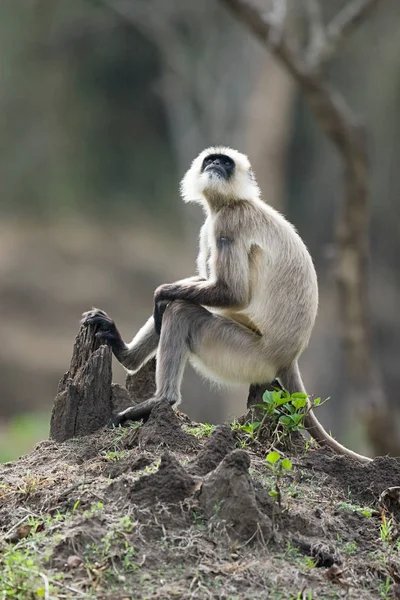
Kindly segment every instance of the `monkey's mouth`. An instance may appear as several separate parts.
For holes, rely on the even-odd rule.
[[[205,169],[205,172],[212,174],[215,174],[225,179],[226,177],[226,173],[223,167],[222,167],[218,165],[210,164],[212,165],[208,165]]]

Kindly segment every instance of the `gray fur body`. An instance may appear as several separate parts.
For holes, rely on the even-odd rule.
[[[260,192],[246,156],[228,147],[208,148],[194,160],[181,185],[182,199],[201,203],[207,217],[200,233],[200,249],[197,262],[198,276],[160,286],[155,293],[155,312],[130,343],[125,346],[117,331],[114,335],[114,353],[127,370],[136,371],[153,356],[157,355],[156,397],[118,415],[116,423],[132,418],[140,418],[149,412],[156,402],[165,399],[177,406],[181,400],[180,387],[187,360],[207,378],[223,384],[241,384],[270,383],[277,377],[289,392],[304,391],[297,360],[309,342],[318,309],[318,289],[316,273],[308,250],[293,226],[279,213],[260,199]],[[346,449],[330,437],[310,410],[304,420],[316,439],[360,460],[369,460]],[[229,158],[233,164],[232,172],[224,175],[224,160]],[[93,310],[85,320],[96,319]]]

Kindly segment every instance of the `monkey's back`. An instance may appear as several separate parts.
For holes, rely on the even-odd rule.
[[[277,355],[280,363],[286,354],[289,363],[301,353],[307,345],[314,325],[318,306],[318,291],[317,278],[312,259],[305,245],[293,226],[277,211],[261,201],[251,203],[243,217],[245,221],[240,228],[244,236],[246,231],[251,243],[249,251],[250,281],[250,303],[241,313],[261,332],[270,352]]]

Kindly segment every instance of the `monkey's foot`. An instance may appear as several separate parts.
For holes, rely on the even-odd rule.
[[[96,326],[97,330],[94,337],[103,339],[109,342],[113,351],[117,358],[125,349],[125,344],[113,320],[109,317],[105,311],[95,308],[82,314],[81,324],[89,326],[90,325]]]
[[[165,398],[153,397],[138,404],[134,406],[130,407],[119,413],[113,417],[109,427],[117,427],[123,424],[127,421],[138,421],[142,419],[146,422],[149,417],[153,408]],[[175,404],[175,401],[171,401],[166,399],[171,405]]]

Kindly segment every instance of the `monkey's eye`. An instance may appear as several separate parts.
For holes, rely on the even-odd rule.
[[[207,160],[205,161],[207,165],[212,163],[213,162],[211,158],[207,158],[209,159],[205,159]]]
[[[230,166],[230,161],[225,161],[225,165],[228,166]]]

